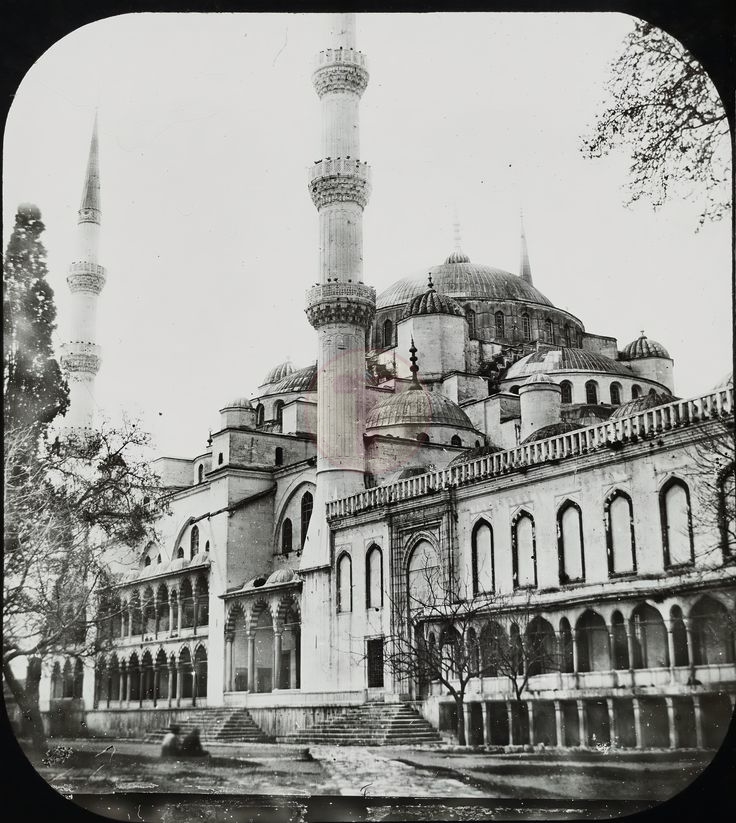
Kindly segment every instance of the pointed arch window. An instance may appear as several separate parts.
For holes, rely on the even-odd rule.
[[[568,347],[573,347],[573,339],[571,326],[567,323],[564,328],[565,345]]]
[[[183,547],[180,546],[177,551],[177,556],[176,554],[177,559],[183,559],[184,557],[184,551]]]
[[[433,603],[440,595],[441,573],[440,562],[436,548],[428,540],[420,540],[411,552],[407,566],[407,597],[409,608],[418,608]]]
[[[468,326],[469,333],[469,337],[475,338],[476,334],[476,312],[471,308],[466,308],[465,313],[466,318]]]
[[[313,497],[311,493],[307,491],[304,494],[301,499],[300,507],[301,521],[301,547],[303,548],[306,538],[313,509]]]
[[[661,489],[659,497],[663,542],[665,567],[676,566],[694,562],[694,557],[692,523],[689,488],[683,481],[677,478],[671,478]]]
[[[283,554],[287,554],[292,551],[292,522],[290,518],[287,518],[283,521],[281,533],[281,550]]]
[[[278,400],[274,405],[274,418],[277,426],[280,428],[283,426],[283,411],[284,403],[282,400]]]
[[[495,334],[496,338],[505,338],[505,317],[503,312],[499,311],[494,314]]]
[[[549,318],[545,318],[545,329],[546,339],[550,342],[554,342],[554,332],[553,321]]]
[[[263,405],[259,403],[256,408],[256,425],[261,427],[264,423],[265,419],[265,409]]]
[[[610,401],[612,405],[621,405],[621,385],[617,382],[613,382],[610,386]]]
[[[394,342],[394,334],[393,323],[391,319],[386,319],[383,324],[383,347],[389,347],[393,346]]]
[[[584,549],[581,508],[572,501],[567,501],[559,509],[557,513],[557,526],[559,573],[560,584],[564,585],[571,582],[585,579]]]
[[[383,607],[383,565],[381,549],[377,545],[373,544],[369,549],[366,555],[366,608],[374,608],[379,609]]]
[[[194,557],[199,551],[199,530],[198,526],[194,525],[191,530],[190,539],[190,558],[194,558]]]
[[[522,336],[524,340],[531,340],[531,323],[529,315],[527,313],[523,313],[521,317],[522,325]]]
[[[337,567],[337,612],[348,612],[352,611],[352,564],[350,555],[344,552],[338,560]]]
[[[198,482],[200,485],[203,481],[204,477],[204,466],[205,465],[201,464],[198,467]]]
[[[561,403],[569,404],[573,402],[572,397],[573,387],[570,381],[565,380],[560,383],[561,393]]]
[[[487,521],[481,520],[474,526],[471,541],[472,591],[474,596],[482,592],[492,592],[494,588],[494,566],[493,533],[492,528]]]
[[[450,445],[455,446],[462,446],[462,442],[460,437],[457,435],[453,435],[450,442]]]
[[[536,587],[537,583],[535,532],[534,520],[528,512],[522,511],[517,514],[512,522],[512,559],[514,588]]]
[[[628,494],[620,490],[615,490],[607,499],[605,507],[605,517],[609,575],[615,575],[636,573],[636,552],[632,502]]]

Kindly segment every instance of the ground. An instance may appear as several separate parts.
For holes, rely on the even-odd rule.
[[[492,809],[505,818],[548,819],[553,810],[555,818],[598,817],[602,810],[608,817],[648,807],[673,797],[696,777],[712,757],[712,753],[579,751],[520,753],[461,752],[442,745],[382,748],[256,744],[208,744],[210,757],[193,759],[161,759],[158,746],[137,741],[67,740],[49,740],[50,752],[44,757],[28,756],[42,777],[63,796],[117,819],[129,819],[124,805],[136,797],[136,816],[142,820],[235,819],[212,814],[214,809],[246,795],[278,803],[287,820],[319,819],[304,814],[305,805],[321,798],[331,807],[323,819],[407,820],[426,819],[488,820]],[[336,810],[341,800],[362,805],[362,815],[342,817]],[[155,798],[159,816],[145,817],[146,800]],[[160,813],[163,796],[170,802],[165,814]],[[195,795],[184,802],[180,795]]]

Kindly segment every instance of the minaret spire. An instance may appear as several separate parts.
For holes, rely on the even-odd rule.
[[[74,431],[90,429],[94,423],[94,382],[101,363],[100,348],[96,343],[96,323],[97,301],[106,280],[105,270],[98,262],[99,238],[101,223],[101,210],[99,166],[98,120],[96,112],[77,222],[76,253],[68,271],[67,281],[72,295],[68,339],[62,346],[61,364],[66,374],[70,389],[70,406],[64,421],[65,428]]]
[[[520,269],[519,276],[533,286],[533,282],[530,264],[526,237],[523,216],[523,210],[520,213],[521,239],[521,246]]]

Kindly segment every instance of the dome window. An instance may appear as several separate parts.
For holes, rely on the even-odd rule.
[[[278,400],[274,405],[274,418],[278,427],[282,429],[283,423],[283,408],[284,404],[282,400]]]
[[[455,446],[462,446],[462,442],[460,437],[457,435],[453,435],[452,439],[451,437],[450,445]]]
[[[566,324],[564,328],[565,344],[568,347],[572,347],[573,343],[572,336],[572,330],[569,324]]]
[[[469,336],[473,339],[476,335],[476,312],[471,308],[467,308],[465,312],[466,318],[468,324]]]
[[[394,336],[393,327],[393,323],[390,319],[386,319],[383,324],[383,346],[387,348],[393,346],[393,340]]]
[[[545,318],[545,330],[547,341],[553,343],[554,341],[554,334],[553,321],[549,318]]]
[[[613,382],[610,387],[610,400],[612,405],[621,405],[621,386],[618,382]]]
[[[200,485],[203,481],[204,477],[204,465],[200,464],[198,468],[197,473],[198,482]]]
[[[522,336],[524,340],[531,340],[531,324],[529,315],[527,313],[523,313],[521,318],[522,324]]]
[[[631,391],[631,398],[634,399],[641,397],[642,393],[642,388],[637,384],[633,384]]]
[[[518,395],[519,393],[519,388],[521,388],[517,385],[515,385],[510,388],[510,393]]]
[[[496,338],[500,339],[505,337],[505,318],[503,312],[499,311],[494,314],[495,334]]]
[[[586,403],[592,405],[598,404],[598,386],[596,382],[592,380],[586,382],[585,386],[586,392]]]
[[[565,380],[561,382],[560,386],[561,390],[561,403],[568,404],[572,403],[572,391],[573,387],[570,381]]]
[[[417,441],[420,443],[429,443],[429,437],[427,433],[423,432],[420,432],[416,437]]]

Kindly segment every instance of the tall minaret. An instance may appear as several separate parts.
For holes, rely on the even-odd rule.
[[[312,80],[322,105],[322,159],[310,169],[309,190],[319,215],[319,260],[320,282],[308,291],[306,313],[311,324],[317,330],[319,343],[318,361],[317,482],[314,511],[301,563],[302,569],[329,563],[329,544],[325,518],[325,504],[329,501],[364,489],[365,373],[365,338],[375,312],[375,289],[363,284],[362,217],[370,192],[369,166],[359,160],[359,101],[368,81],[365,55],[355,49],[355,14],[331,14],[330,47],[319,53]]]
[[[64,419],[65,428],[75,430],[91,428],[94,421],[94,382],[101,363],[100,348],[96,343],[96,318],[98,297],[105,283],[105,269],[97,263],[101,216],[98,147],[97,115],[95,116],[81,204],[79,211],[75,257],[69,268],[67,279],[72,296],[69,327],[69,341],[62,345],[61,364],[66,374],[70,390],[70,407]]]
[[[521,245],[520,268],[519,275],[532,286],[533,284],[526,237],[523,218],[523,212],[520,216],[521,238]]]

